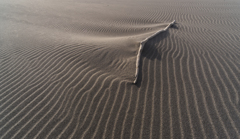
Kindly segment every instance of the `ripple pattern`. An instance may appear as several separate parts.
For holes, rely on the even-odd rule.
[[[29,1],[1,0],[0,5],[0,118],[0,138],[5,139],[13,138],[18,139],[58,138],[63,139],[69,138],[96,139],[103,138],[122,139],[189,138],[240,138],[240,38],[240,3],[234,0],[221,2],[214,0],[208,1],[202,0],[194,2],[180,0],[162,1],[138,1],[134,0],[130,2],[101,0],[101,2],[91,1],[79,1],[57,2],[53,0],[45,1]],[[139,75],[137,84],[133,84],[135,69],[135,64],[139,43],[145,38],[166,27],[175,18],[177,23],[165,31],[148,40],[144,46],[140,60]]]

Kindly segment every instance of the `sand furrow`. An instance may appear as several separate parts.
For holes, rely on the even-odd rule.
[[[102,137],[105,138],[106,138],[107,134],[106,136],[107,133],[106,133],[108,129],[109,122],[112,115],[113,110],[116,104],[116,101],[118,97],[120,90],[121,87],[123,83],[121,82],[118,86],[118,88],[117,88],[115,96],[112,104],[111,107],[108,118],[107,119],[104,129],[104,131]]]
[[[216,87],[216,88],[218,91],[219,96],[222,103],[220,104],[222,104],[227,116],[228,116],[228,120],[230,120],[230,122],[238,137],[239,135],[240,137],[238,129],[236,127],[235,122],[233,122],[232,118],[226,105],[226,103],[223,98],[222,93],[220,90],[219,85],[218,87],[217,82],[213,77],[213,75],[212,71],[209,67],[211,67],[205,58],[204,56],[205,63],[206,62],[208,66],[208,67],[210,74],[210,75],[212,78],[211,78],[213,81]]]
[[[38,84],[40,84],[44,82],[45,81],[46,81],[46,78],[47,77],[43,76],[39,79],[37,80],[42,82],[38,82]],[[28,86],[27,84],[25,88],[22,89],[22,90],[26,88],[27,87],[31,87],[32,86],[28,84]],[[30,78],[28,76],[24,76],[26,77],[21,80],[24,80],[26,78]],[[58,63],[53,65],[57,66],[55,67],[58,67]],[[54,61],[61,62],[61,61],[62,60],[58,61],[58,59]],[[45,78],[45,80],[42,81],[41,78]],[[8,100],[14,99],[13,98],[13,97],[10,99],[8,97]],[[37,76],[41,76],[43,73],[46,73],[44,72],[41,74]],[[20,98],[19,97],[18,95],[18,99],[17,98],[14,102]],[[62,69],[60,66],[58,69]],[[26,81],[24,82],[27,82],[29,80],[31,80],[29,79]],[[8,108],[10,106],[12,106],[8,104]],[[74,62],[72,62],[67,64],[69,64],[72,65],[70,64]],[[69,66],[64,67],[66,68]],[[62,73],[64,70],[63,68]],[[20,90],[19,90],[20,92],[22,91]],[[36,74],[38,73],[33,73]],[[31,77],[30,74],[29,76]],[[67,61],[65,62],[67,63]],[[17,87],[16,89],[18,89]]]
[[[199,75],[198,70],[196,64],[196,56],[194,56],[194,55],[198,55],[196,54],[196,50],[191,48],[189,48],[193,54],[193,57],[194,71],[197,81],[201,94],[204,106],[204,112],[206,112],[208,120],[209,120],[210,124],[212,129],[210,130],[213,130],[213,135],[211,135],[215,137],[213,138],[218,138],[216,130],[211,117],[209,112],[209,108],[206,101],[206,98],[203,88],[199,79]],[[194,52],[195,50],[195,54]]]
[[[71,108],[67,110],[68,111],[67,114],[63,115],[61,115],[59,114],[63,113],[60,111],[60,109],[62,106],[64,101],[62,102],[61,102],[60,106],[52,117],[52,118],[48,120],[51,122],[51,119],[55,118],[57,116],[58,118],[60,118],[60,116],[61,116],[61,120],[62,118],[61,122],[60,120],[59,123],[55,125],[55,127],[60,124],[64,120],[66,120],[66,117],[72,113],[69,113],[69,110],[71,110]],[[92,77],[97,76],[95,75],[99,72],[94,73],[94,71],[96,70],[89,70],[91,71],[87,72],[88,73],[83,76],[85,76],[92,73],[93,72],[94,74],[90,77]],[[89,93],[87,91],[83,94],[82,94],[80,99],[78,103],[80,103],[86,93],[88,97]],[[87,86],[92,79],[93,78],[89,78],[86,82],[83,87],[85,89],[84,87]],[[76,93],[72,102],[75,102],[76,104],[75,100],[79,94],[78,92],[77,95]],[[40,135],[42,131],[43,130],[39,131],[37,135],[34,136],[36,136]],[[48,133],[49,135],[50,133],[50,132],[54,130],[55,128],[54,129],[53,127],[51,131],[47,131]],[[49,124],[49,122],[47,122],[44,126],[50,125]],[[83,79],[85,79],[84,77],[81,81],[81,83]],[[43,135],[46,136],[46,133]],[[78,107],[75,107],[75,108],[76,109]],[[72,105],[73,105],[73,103],[71,104]],[[73,107],[75,106],[72,106],[72,108]],[[66,99],[65,97],[64,99]],[[84,104],[86,104],[85,102]],[[75,105],[77,106],[79,105]],[[58,117],[57,115],[59,115]],[[42,129],[44,129],[43,127]]]
[[[181,113],[181,110],[182,112],[180,105],[180,99],[178,85],[176,73],[176,68],[177,67],[173,66],[173,72],[175,77],[176,77],[174,81],[175,81],[176,86],[175,90],[176,88],[177,101],[176,99],[177,103],[177,107],[178,111],[177,109],[178,115],[178,121],[179,119],[178,123],[179,121],[180,130],[181,136],[180,134],[181,139],[185,138],[184,137],[183,124]],[[177,53],[176,57],[180,57],[181,53],[182,50],[178,49],[175,50],[178,50]],[[175,59],[173,62],[173,65],[175,65]],[[179,62],[178,60],[177,62]]]
[[[150,138],[239,138],[240,134],[240,111],[239,107],[240,73],[240,47],[239,39],[240,3],[236,0],[225,1],[211,0],[192,1],[188,0],[163,0],[159,1],[149,0],[115,1],[105,0],[95,1],[91,0],[87,1],[81,0],[77,1],[31,0],[18,1],[14,0],[1,0],[0,5],[0,115],[0,138],[6,139],[11,138],[19,139],[46,138],[90,138],[94,139],[107,138],[121,139]],[[169,23],[174,20],[178,21],[174,25]],[[134,79],[138,82],[133,83]]]
[[[185,51],[180,59],[180,66],[181,64],[180,68],[181,80],[183,84],[183,89],[185,101],[186,108],[187,114],[189,120],[189,124],[191,133],[191,138],[194,138],[195,134],[194,136],[194,132],[193,125],[191,115],[189,109],[189,102],[186,90],[185,79],[184,80],[183,68],[182,64],[183,62],[183,58],[186,54],[187,52],[188,54],[188,50],[186,53]]]
[[[44,102],[45,106],[46,107],[42,107],[36,114],[35,113],[31,119],[29,119],[27,123],[25,123],[23,127],[25,126],[26,128],[26,124],[30,124],[28,123],[32,121],[31,120],[38,116],[39,114],[40,113],[45,110],[42,109],[44,109],[48,106],[47,105],[51,104],[51,103],[54,99],[56,97],[57,93],[55,94],[53,95],[55,96],[49,97],[52,99],[47,101],[49,102],[45,103],[47,102]],[[65,90],[62,91],[65,92],[66,92],[66,89],[70,87],[67,86],[65,89]],[[42,105],[44,104],[40,104],[41,100],[38,105]],[[45,99],[42,99],[42,101],[46,101]],[[58,87],[59,88],[61,88],[62,85]],[[30,130],[29,130],[28,133],[32,131]],[[36,104],[35,108],[37,106]],[[47,114],[46,112],[45,116]],[[18,133],[14,134],[17,136],[16,134]],[[23,139],[25,137],[24,135]],[[55,105],[50,105],[53,106]],[[82,66],[84,66],[83,64]],[[59,90],[58,88],[57,90]],[[33,127],[35,127],[34,125]],[[19,131],[20,133],[20,130]],[[27,133],[26,134],[27,136]]]
[[[154,74],[149,74],[154,72],[150,71],[153,69],[152,62],[153,61],[146,62],[143,60],[142,62],[144,63],[149,63],[146,65],[147,67],[146,69],[142,69],[143,72],[147,74],[147,76],[142,76],[143,83],[145,83],[146,81],[147,87],[146,85],[146,90],[149,90],[149,94],[148,91],[144,91],[144,97],[143,110],[141,120],[140,137],[139,137],[140,139],[145,138],[149,138],[150,135],[148,134],[151,132],[151,128],[149,127],[152,125],[148,123],[151,123],[151,118],[153,110],[152,108],[153,106],[151,102],[151,95],[153,95],[153,89],[152,91],[153,86],[154,85],[150,83],[152,78],[153,79],[156,77],[152,76]],[[151,49],[153,48],[151,47],[153,44],[152,42],[147,44],[146,43],[145,56],[150,58],[151,60],[155,55],[156,51],[154,52],[155,49]],[[145,109],[147,108],[147,104],[149,104],[149,109]],[[144,134],[143,130],[144,130],[148,131]],[[154,102],[153,100],[152,102]]]
[[[103,95],[104,94],[99,94],[102,92],[102,89],[107,79],[106,77],[102,83],[102,86],[100,90],[99,88],[99,90],[93,97],[90,104],[88,113],[86,115],[82,123],[81,122],[81,126],[84,125],[84,124],[86,120],[86,118],[88,118],[90,110],[96,110],[97,112],[98,108],[98,107],[102,101],[103,97],[104,99],[105,94]],[[94,109],[92,108],[93,102],[98,102],[96,106],[96,109]],[[65,131],[67,130],[66,129],[70,127],[68,126],[70,125],[66,126],[64,130],[61,132],[64,133],[64,132],[69,133]],[[99,97],[96,96],[101,96],[99,100],[100,101],[98,101],[95,99]],[[90,123],[89,126],[93,125],[92,124],[93,118],[92,118],[91,122],[88,123]],[[96,116],[96,112],[94,112],[93,117],[94,117]],[[62,135],[61,133],[58,137],[62,136]],[[106,91],[103,91],[103,93],[104,92]],[[87,100],[86,101],[87,103]]]
[[[16,84],[15,85],[22,83],[21,80],[24,80],[26,78],[27,80],[24,81],[24,83],[28,81],[29,80],[31,80],[31,78],[29,78],[30,77],[35,75],[39,72],[40,72],[42,71],[38,69],[34,69],[36,70],[30,71],[30,75],[28,72],[28,76],[25,76],[24,78],[19,78],[16,83],[14,82],[12,82]],[[45,59],[44,60],[39,66],[40,67],[45,66],[43,67],[46,69],[44,70],[43,70],[42,74],[40,74],[38,75],[46,74],[44,71],[46,70],[51,67],[48,66],[52,64],[50,64],[52,59],[53,60],[55,60],[54,62],[58,61],[59,63],[58,59],[56,59],[53,57],[54,58],[48,58],[51,59],[51,60]],[[62,54],[60,52],[57,56],[56,54],[56,57]],[[57,67],[56,63],[55,65],[54,63],[53,66]],[[19,72],[17,72],[21,75],[23,73]],[[48,63],[45,63],[45,61],[48,61]],[[63,57],[65,56],[67,55],[63,55]],[[59,60],[61,58],[60,56]],[[49,67],[47,68],[45,68],[45,67]],[[31,75],[32,72],[33,75]],[[14,74],[13,74],[13,75],[17,76]],[[20,69],[22,70],[21,67]],[[38,72],[33,72],[36,71]],[[27,78],[28,77],[28,79]]]
[[[41,105],[39,104],[43,101],[47,101],[45,100],[48,96],[49,95],[51,94],[49,94],[47,95],[41,100],[37,106],[36,104],[35,107],[34,107],[30,110],[28,110],[29,112],[23,117],[22,118],[22,119],[26,117],[31,111],[35,109],[36,106],[37,108],[38,105],[42,106],[44,105],[42,103]],[[58,83],[58,81],[56,81],[52,84]],[[26,108],[23,108],[20,112],[24,110]],[[19,122],[21,121],[23,120],[19,120]],[[17,124],[19,123],[15,123],[15,125]],[[49,88],[44,89],[46,90]],[[39,97],[34,98],[36,99]],[[32,115],[31,113],[30,115]],[[61,89],[61,86],[60,87]],[[43,90],[43,92],[44,92],[44,91]],[[50,98],[51,98],[51,97],[50,96]],[[53,98],[54,98],[54,97],[53,96]],[[30,104],[31,104],[31,103],[30,102]],[[28,105],[29,105],[29,104],[28,103]],[[25,107],[26,107],[26,106],[25,105]],[[44,108],[45,107],[43,107],[43,108]],[[38,109],[39,109],[39,108],[38,107]],[[29,120],[29,117],[28,118]]]
[[[190,74],[190,65],[189,67],[190,63],[190,59],[188,59],[187,63],[188,67],[187,65],[188,69],[188,75],[192,90],[191,92],[193,92],[194,100],[194,106],[196,110],[197,115],[199,120],[200,125],[203,137],[204,138],[206,139],[207,138],[204,128],[203,124],[203,120],[201,116],[199,111],[199,107],[198,100],[197,101],[195,86],[194,88],[192,77]],[[187,47],[186,49],[188,49],[188,53],[189,51],[188,55],[191,56],[190,51]],[[193,55],[194,57],[194,54]]]
[[[230,138],[229,133],[227,131],[225,126],[219,113],[217,108],[215,98],[211,89],[210,84],[209,82],[208,84],[208,82],[205,70],[203,68],[203,63],[200,57],[198,55],[198,60],[200,61],[200,65],[202,72],[202,73],[204,77],[204,79],[206,83],[208,92],[210,93],[210,96],[214,107],[214,111],[215,111],[218,118],[221,124],[221,129],[222,127],[225,133],[227,138]]]

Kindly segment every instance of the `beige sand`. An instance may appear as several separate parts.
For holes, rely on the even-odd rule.
[[[117,1],[103,0],[95,1],[71,0],[67,1],[59,0],[0,0],[0,122],[0,138],[6,139],[11,138],[88,138],[131,138],[135,139],[158,138],[239,138],[240,134],[240,104],[239,100],[240,88],[240,2],[236,0],[221,1],[217,0],[206,1],[202,0],[195,1],[187,0],[128,0]],[[166,31],[161,33],[146,41],[140,57],[137,84],[131,83],[135,80],[136,62],[140,43],[146,38],[167,27],[173,20],[177,20],[175,24]]]

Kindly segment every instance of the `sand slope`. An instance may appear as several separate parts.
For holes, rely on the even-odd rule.
[[[132,138],[140,139],[151,138],[240,138],[240,104],[239,99],[240,91],[240,3],[236,1],[178,1],[174,0],[168,1],[109,1],[105,0],[97,1],[76,1],[36,0],[32,1],[26,0],[1,0],[0,5],[0,113],[0,137],[4,139],[11,138]],[[157,31],[163,29],[175,19],[177,23],[167,31],[160,34],[147,41],[144,47],[140,61],[139,79],[136,85],[132,83],[134,79],[136,58],[140,42]]]

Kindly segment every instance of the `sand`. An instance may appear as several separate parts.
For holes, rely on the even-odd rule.
[[[240,2],[236,0],[221,1],[217,0],[200,0],[196,1],[186,0],[123,0],[119,1],[101,0],[97,1],[89,0],[0,0],[0,138],[4,139],[13,138],[52,138],[87,138],[130,138],[134,139],[161,138],[240,138],[240,39]],[[175,19],[176,23],[166,30],[147,40],[141,53],[139,64],[138,81],[134,84],[136,68],[136,63],[139,47],[142,41],[168,26]]]

